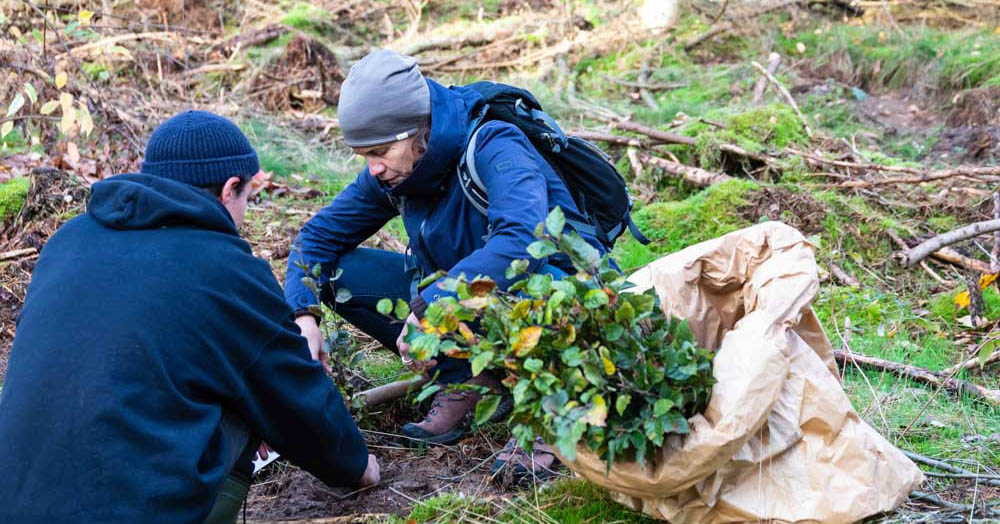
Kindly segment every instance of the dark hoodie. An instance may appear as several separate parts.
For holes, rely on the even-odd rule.
[[[224,207],[207,192],[162,178],[145,175],[120,175],[94,185],[87,213],[68,222],[47,242],[36,266],[19,321],[0,404],[0,523],[202,522],[240,450],[221,438],[220,420],[234,416],[283,455],[330,485],[353,485],[361,478],[367,463],[367,448],[337,389],[310,355],[267,263],[254,257]]]
[[[462,87],[446,88],[428,78],[432,114],[429,147],[406,181],[390,189],[371,176],[367,168],[327,206],[305,224],[289,259],[285,287],[286,299],[294,310],[304,310],[317,299],[301,282],[303,261],[308,268],[321,263],[324,276],[331,274],[340,256],[358,246],[399,213],[410,241],[409,247],[426,275],[442,269],[454,278],[464,273],[470,279],[477,275],[489,275],[504,288],[513,282],[504,275],[512,260],[529,259],[529,273],[548,263],[568,273],[576,273],[567,256],[559,254],[545,259],[532,259],[525,249],[535,240],[534,229],[556,205],[561,207],[568,220],[586,223],[564,183],[519,129],[511,124],[492,120],[481,127],[474,153],[476,167],[489,195],[488,216],[484,216],[466,198],[456,176],[457,165],[466,148],[473,125],[478,122],[485,101],[476,91]],[[424,305],[448,293],[432,283],[423,290],[417,302]],[[590,233],[579,233],[602,254],[604,246]]]

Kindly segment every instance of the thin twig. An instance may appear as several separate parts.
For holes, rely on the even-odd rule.
[[[805,118],[791,94],[771,73],[756,61],[752,61],[751,65],[767,78],[783,96],[795,112],[801,123],[808,137],[812,137],[812,132]]]

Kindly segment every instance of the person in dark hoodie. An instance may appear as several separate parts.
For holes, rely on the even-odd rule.
[[[169,119],[154,132],[147,146],[140,174],[122,174],[94,184],[86,213],[67,222],[47,242],[36,265],[18,323],[0,405],[0,522],[23,524],[157,522],[171,523],[232,522],[249,486],[250,465],[256,437],[330,486],[370,485],[379,482],[379,470],[339,392],[310,353],[267,262],[255,257],[238,232],[247,206],[251,178],[259,171],[257,155],[240,129],[223,117],[192,110]]]
[[[443,86],[421,75],[415,60],[388,50],[377,50],[353,66],[341,88],[338,116],[345,143],[368,162],[356,179],[304,225],[295,242],[289,259],[285,294],[314,356],[320,359],[321,343],[318,321],[309,307],[321,300],[331,305],[341,316],[388,347],[398,350],[404,363],[416,371],[426,371],[443,384],[468,383],[500,390],[499,381],[487,373],[471,378],[469,361],[446,357],[426,362],[410,359],[402,325],[375,311],[380,298],[408,300],[412,312],[406,322],[417,325],[428,304],[448,293],[434,283],[418,291],[414,282],[441,269],[451,277],[488,275],[504,289],[514,282],[504,275],[512,260],[530,259],[529,272],[554,274],[557,278],[575,272],[568,258],[562,254],[539,260],[528,257],[526,247],[535,240],[533,231],[554,207],[560,206],[569,222],[586,223],[562,180],[515,125],[494,120],[480,126],[473,152],[477,170],[490,196],[485,216],[466,197],[455,173],[475,127],[482,122],[485,101],[471,88]],[[461,438],[480,395],[472,391],[452,392],[441,390],[424,420],[404,425],[401,432],[413,439],[449,444]],[[399,214],[410,241],[407,254],[357,247]],[[320,264],[322,283],[339,268],[343,272],[334,284],[351,290],[353,297],[343,304],[334,304],[335,290],[325,283],[318,298],[301,281],[304,269]],[[541,472],[554,462],[550,447],[538,445],[532,465]],[[592,232],[577,231],[601,253],[607,252]],[[511,439],[495,467],[518,453]],[[509,404],[497,410],[495,420],[509,413]]]

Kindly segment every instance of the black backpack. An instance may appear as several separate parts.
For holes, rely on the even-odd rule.
[[[521,130],[567,186],[579,210],[589,220],[587,224],[567,220],[579,233],[591,232],[610,252],[615,241],[627,227],[640,243],[648,244],[649,240],[642,234],[632,220],[630,214],[632,203],[626,182],[611,162],[610,157],[595,145],[578,137],[567,137],[554,120],[544,112],[535,97],[527,90],[503,84],[483,81],[465,86],[480,94],[488,104],[482,117],[471,134],[465,153],[459,163],[458,173],[461,186],[468,200],[483,214],[487,213],[488,195],[477,173],[473,157],[478,133],[483,123],[496,120],[513,124]]]

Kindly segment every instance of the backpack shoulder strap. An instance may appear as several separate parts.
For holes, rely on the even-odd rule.
[[[467,144],[465,153],[458,164],[457,173],[461,187],[468,201],[483,215],[487,215],[488,201],[488,195],[484,184],[479,176],[475,163],[475,151],[478,134],[483,126],[478,126],[472,134]]]

